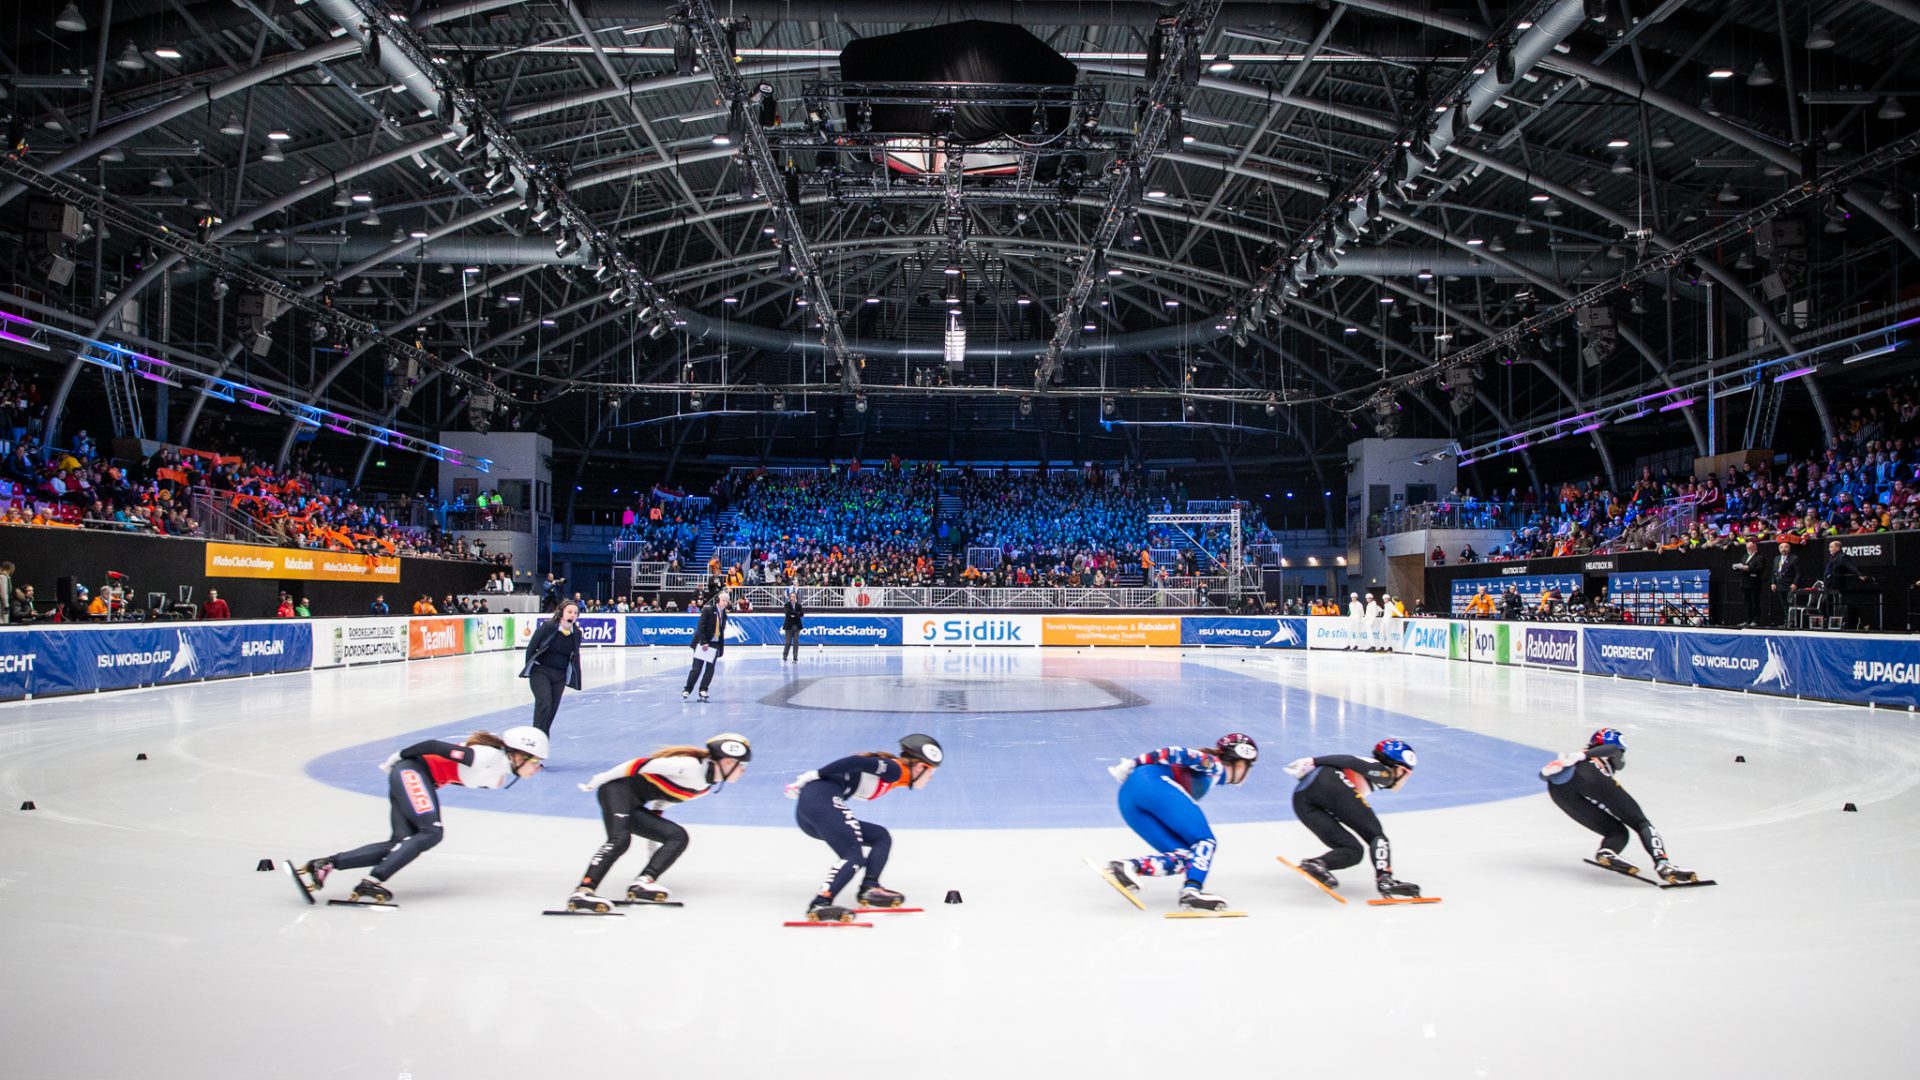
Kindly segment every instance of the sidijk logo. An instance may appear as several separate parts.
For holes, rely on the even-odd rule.
[[[922,629],[922,640],[1013,643],[1025,643],[1022,625],[1009,619],[950,619],[940,622],[925,620]]]

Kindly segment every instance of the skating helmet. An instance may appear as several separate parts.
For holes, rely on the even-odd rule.
[[[752,753],[749,740],[743,735],[731,733],[723,733],[713,737],[707,741],[706,748],[712,758],[724,758],[747,762],[751,760]]]
[[[1602,728],[1593,733],[1590,739],[1589,748],[1598,747],[1603,745],[1617,747],[1622,751],[1626,750],[1623,734],[1616,729],[1608,728]]]
[[[549,755],[549,740],[547,734],[532,726],[517,726],[506,730],[499,736],[509,750],[515,750],[525,753],[534,758],[543,760]]]
[[[1253,738],[1247,734],[1235,732],[1222,736],[1217,742],[1216,747],[1219,754],[1223,759],[1245,761],[1250,763],[1256,761],[1259,753],[1257,744]]]
[[[943,763],[944,753],[940,743],[931,736],[923,734],[910,734],[901,740],[900,745],[902,756],[937,767]]]
[[[1402,740],[1395,738],[1389,738],[1378,743],[1374,750],[1374,757],[1383,764],[1403,766],[1411,770],[1417,766],[1417,756],[1413,748]]]

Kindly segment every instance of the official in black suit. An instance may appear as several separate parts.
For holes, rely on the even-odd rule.
[[[697,682],[699,687],[699,697],[702,702],[709,700],[708,691],[717,667],[717,661],[724,652],[726,619],[730,596],[726,589],[720,589],[701,612],[692,643],[694,654],[690,671],[683,689],[683,701],[691,694]],[[703,660],[701,654],[702,647],[711,647],[711,659]]]
[[[1838,609],[1848,603],[1848,594],[1862,589],[1867,581],[1851,558],[1844,550],[1840,540],[1831,540],[1828,546],[1828,558],[1819,583],[1827,596],[1826,603],[1835,614],[1842,614]]]
[[[1766,607],[1767,589],[1766,580],[1768,572],[1767,562],[1755,540],[1747,540],[1745,546],[1745,554],[1741,562],[1734,564],[1732,569],[1739,573],[1744,603],[1744,620],[1741,626],[1768,625],[1770,621]]]
[[[782,624],[783,644],[782,661],[786,662],[790,654],[793,661],[797,663],[799,656],[799,638],[803,623],[804,610],[800,601],[798,587],[790,585],[786,591],[783,606],[783,620]]]
[[[1791,602],[1793,591],[1798,586],[1799,572],[1799,560],[1790,543],[1783,541],[1778,544],[1778,552],[1772,563],[1770,571],[1772,581],[1771,588],[1780,611],[1784,612]]]

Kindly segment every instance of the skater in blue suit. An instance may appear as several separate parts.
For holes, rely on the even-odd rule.
[[[1127,824],[1160,855],[1109,862],[1106,869],[1115,884],[1129,890],[1138,890],[1132,876],[1185,876],[1179,900],[1182,908],[1213,911],[1225,909],[1226,901],[1203,891],[1216,846],[1213,832],[1198,802],[1216,782],[1230,785],[1242,783],[1259,755],[1256,742],[1247,734],[1233,733],[1221,737],[1213,749],[1198,749],[1169,746],[1120,762],[1108,770],[1122,785],[1118,797],[1119,810]]]

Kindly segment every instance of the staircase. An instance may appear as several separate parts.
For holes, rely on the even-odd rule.
[[[102,373],[113,434],[117,438],[140,438],[144,435],[139,399],[131,374],[121,370],[111,370],[103,368]]]
[[[943,491],[938,496],[936,511],[932,524],[937,537],[940,525],[946,523],[949,527],[949,533],[946,539],[937,543],[938,562],[943,568],[961,558],[961,539],[958,534],[958,527],[963,501],[956,495]]]
[[[700,530],[696,537],[692,562],[688,570],[703,570],[714,552],[720,535],[730,535],[740,515],[736,510],[726,510],[715,516],[703,519]]]

